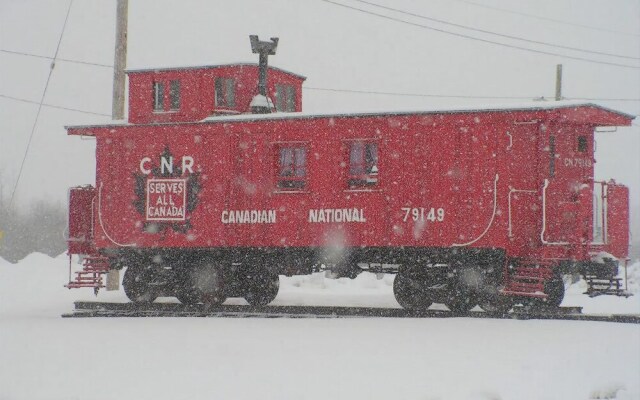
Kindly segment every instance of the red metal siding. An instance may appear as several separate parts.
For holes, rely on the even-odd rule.
[[[92,254],[95,252],[93,232],[94,232],[93,219],[95,192],[95,188],[87,186],[81,187],[71,188],[69,193],[68,242],[68,250],[69,254]]]
[[[623,259],[628,258],[629,244],[629,191],[627,187],[612,182],[607,184],[607,251],[618,258]]]
[[[200,123],[90,128],[97,137],[97,181],[99,210],[95,222],[98,248],[126,246],[169,248],[258,247],[325,247],[328,251],[351,247],[447,247],[465,246],[505,249],[510,257],[572,259],[588,259],[588,251],[600,248],[589,244],[592,240],[593,178],[593,126],[587,121],[580,121],[580,110],[571,109],[562,114],[552,110],[438,113],[428,114],[305,117],[262,119],[230,119]],[[355,190],[349,188],[349,147],[356,139],[376,143],[378,150],[377,185]],[[290,191],[277,188],[279,151],[284,146],[306,146],[306,184],[303,190]],[[610,223],[611,249],[620,255],[629,238],[622,233],[627,217],[620,211],[629,205],[621,200],[610,200],[610,210],[617,210]],[[157,223],[148,219],[148,201],[184,209],[174,221]],[[186,193],[148,196],[150,178],[188,185]],[[316,220],[319,213],[345,209],[358,216],[352,222]],[[173,171],[161,171],[160,156],[173,157]],[[586,137],[586,151],[577,151],[578,136]],[[213,91],[213,74],[208,85]],[[236,213],[241,222],[231,220]]]

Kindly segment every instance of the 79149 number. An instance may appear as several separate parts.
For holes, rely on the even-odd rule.
[[[401,209],[404,214],[403,219],[404,223],[410,220],[419,221],[442,222],[445,217],[445,210],[442,208],[426,208],[422,207],[416,208],[403,207]]]

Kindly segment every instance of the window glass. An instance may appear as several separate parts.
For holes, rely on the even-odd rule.
[[[170,108],[173,110],[178,110],[180,107],[180,81],[178,80],[171,80],[170,83],[169,96],[170,94]]]
[[[275,96],[276,100],[275,103],[276,111],[280,112],[284,111],[285,96],[284,91],[284,86],[280,84],[276,85],[276,91]]]
[[[230,78],[216,78],[215,83],[215,106],[223,108],[231,108],[235,107],[235,80]]]
[[[295,110],[295,88],[292,86],[287,86],[286,89],[286,111],[289,112],[294,112]]]
[[[295,87],[291,85],[284,85],[276,84],[276,91],[275,95],[276,99],[276,110],[280,112],[295,112]]]
[[[154,107],[154,111],[163,111],[164,109],[164,83],[160,82],[154,82],[153,85],[153,95]]]
[[[235,107],[235,81],[232,79],[226,79],[225,81],[226,85],[225,92],[225,96],[228,108],[229,107]]]
[[[306,184],[306,148],[299,146],[294,147],[284,146],[279,148],[279,163],[277,185],[279,189],[303,189]]]
[[[348,184],[349,188],[359,188],[376,186],[378,182],[378,149],[376,142],[355,141],[350,143],[349,154],[349,173]]]
[[[587,150],[587,140],[586,136],[578,136],[578,144],[577,148],[578,152],[586,152]]]

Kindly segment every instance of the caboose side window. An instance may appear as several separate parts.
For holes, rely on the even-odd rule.
[[[153,97],[154,111],[164,111],[164,83],[160,82],[154,82],[153,85]]]
[[[578,140],[577,147],[578,152],[586,152],[587,150],[587,140],[586,136],[578,136]]]
[[[295,98],[296,94],[295,87],[291,85],[284,85],[276,84],[276,91],[275,95],[276,99],[276,110],[280,112],[295,112]]]
[[[221,77],[215,79],[215,106],[223,108],[231,108],[235,107],[235,80],[231,78],[219,78]]]
[[[170,83],[169,91],[170,103],[170,109],[173,110],[179,110],[180,106],[180,81],[178,80],[171,80]]]
[[[277,184],[278,188],[288,190],[297,190],[304,189],[306,185],[306,177],[307,173],[306,166],[306,148],[301,146],[285,146],[279,148],[278,171]]]
[[[349,154],[349,168],[348,187],[352,189],[355,188],[366,188],[376,186],[378,182],[378,148],[377,143],[373,142],[359,141],[354,141],[350,143]]]

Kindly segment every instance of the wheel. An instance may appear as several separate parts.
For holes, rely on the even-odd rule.
[[[559,308],[564,298],[565,290],[564,283],[561,274],[556,274],[549,280],[545,282],[544,291],[547,295],[547,299],[532,299],[528,304],[531,309],[547,309],[549,310]]]
[[[158,296],[154,288],[150,284],[153,277],[153,271],[149,268],[137,266],[129,266],[124,273],[122,284],[126,295],[133,303],[152,303]]]
[[[251,272],[246,281],[247,289],[245,296],[245,298],[250,305],[255,306],[263,306],[272,302],[276,297],[279,291],[279,287],[280,283],[278,275],[265,270]]]
[[[204,259],[188,271],[184,280],[180,285],[177,291],[176,296],[181,303],[191,305],[196,304],[201,302],[208,306],[221,305],[226,299],[224,292],[224,287],[221,269],[213,260]]]
[[[560,306],[564,298],[565,292],[564,282],[560,274],[556,274],[553,278],[546,282],[544,290],[548,296],[545,303],[547,307],[551,307],[556,308]]]
[[[477,271],[472,268],[464,268],[454,277],[447,280],[447,291],[444,303],[451,312],[458,313],[467,313],[478,304],[478,298],[477,293],[481,284],[481,276]]]
[[[417,278],[416,274],[405,270],[397,273],[394,279],[393,288],[394,295],[397,301],[404,309],[413,310],[426,310],[433,302],[426,292],[426,282]]]
[[[488,296],[480,300],[479,301],[479,305],[485,312],[490,313],[505,314],[509,312],[513,306],[513,301],[507,297],[498,295],[494,295],[492,296]]]
[[[457,313],[467,313],[477,305],[477,301],[471,296],[465,296],[463,297],[458,297],[454,299],[447,301],[445,304],[450,311]]]
[[[182,304],[189,305],[194,305],[199,303],[202,301],[201,294],[191,285],[190,272],[180,284],[176,290],[175,296]]]

